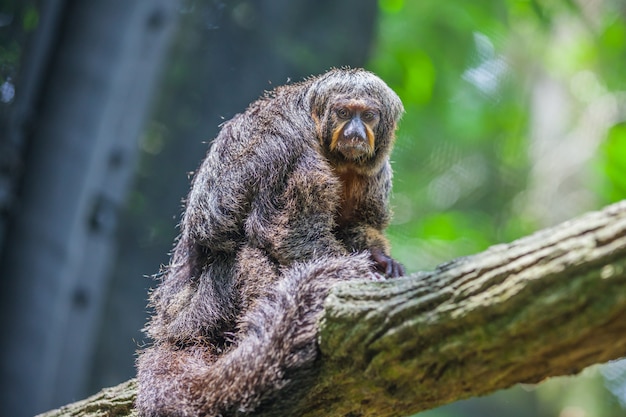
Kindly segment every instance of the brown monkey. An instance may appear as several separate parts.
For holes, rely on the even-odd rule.
[[[316,322],[331,284],[339,280],[404,275],[403,267],[389,256],[389,244],[383,233],[389,219],[388,202],[392,176],[389,158],[396,126],[403,111],[400,99],[378,76],[360,69],[334,69],[320,76],[274,90],[225,123],[195,177],[180,227],[181,231],[161,285],[150,295],[155,314],[145,329],[155,344],[139,354],[138,365],[139,390],[136,405],[142,416],[211,416],[242,415],[270,407],[271,400],[290,398],[312,372],[317,353]],[[287,403],[281,401],[281,416]]]

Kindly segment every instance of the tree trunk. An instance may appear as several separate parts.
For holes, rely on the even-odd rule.
[[[385,282],[354,282],[338,284],[328,297],[320,327],[321,371],[293,414],[307,416],[404,416],[467,397],[482,395],[520,383],[535,383],[552,376],[574,374],[591,364],[605,362],[626,355],[626,205],[625,201],[508,244],[497,245],[477,255],[458,259],[440,266],[434,271]],[[83,416],[108,415],[135,415],[130,406],[136,383],[132,380],[88,399],[48,413],[43,416]]]
[[[38,40],[54,50],[44,68],[45,80],[33,101],[39,103],[27,125],[33,129],[24,158],[24,176],[20,181],[19,200],[12,214],[0,266],[0,323],[3,333],[0,342],[0,400],[2,415],[29,416],[84,395],[95,338],[115,243],[114,234],[118,213],[134,171],[137,145],[157,77],[178,15],[176,1],[164,0],[99,0],[87,2],[71,1],[50,4],[55,22],[41,25]]]

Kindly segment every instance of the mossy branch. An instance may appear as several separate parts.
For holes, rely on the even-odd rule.
[[[328,297],[320,326],[321,370],[293,415],[312,416],[403,416],[468,397],[482,395],[520,383],[535,383],[552,376],[573,374],[590,365],[626,356],[626,201],[512,242],[492,247],[484,252],[441,265],[436,270],[386,282],[353,282],[338,284]],[[43,416],[130,416],[135,383],[130,381],[109,391],[104,391],[91,398],[48,413]]]

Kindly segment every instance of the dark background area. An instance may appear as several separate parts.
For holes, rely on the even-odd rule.
[[[19,0],[0,0],[0,329],[0,416],[29,416],[80,398],[134,376],[135,351],[148,342],[140,332],[148,316],[146,302],[153,275],[168,261],[191,172],[197,168],[221,124],[273,86],[322,72],[333,66],[363,66],[378,73],[401,96],[406,108],[394,154],[394,221],[389,230],[395,255],[412,271],[429,268],[454,257],[466,255],[626,197],[626,80],[622,73],[626,57],[626,10],[620,1],[502,1],[302,0],[134,0]],[[434,417],[469,416],[514,416],[605,417],[623,415],[626,366],[620,363],[588,370],[577,378],[560,378],[537,387],[518,387],[486,398],[464,401],[422,414]]]
[[[2,108],[4,193],[2,224],[2,285],[0,308],[3,316],[1,415],[31,415],[76,399],[133,376],[134,352],[143,343],[142,328],[147,316],[145,307],[150,278],[168,258],[183,200],[189,185],[188,174],[197,168],[220,124],[274,85],[322,72],[332,66],[363,66],[374,34],[377,5],[372,1],[345,1],[199,2],[101,0],[88,2],[68,1],[4,4],[8,44],[16,40],[21,56],[4,75],[19,94]],[[23,24],[30,13],[38,22],[31,28]],[[20,94],[30,84],[30,95]]]

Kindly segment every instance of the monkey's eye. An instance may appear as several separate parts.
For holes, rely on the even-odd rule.
[[[361,116],[362,119],[367,122],[372,121],[377,117],[377,113],[375,111],[367,110],[363,112]]]
[[[351,118],[351,114],[349,110],[347,108],[343,107],[339,108],[336,111],[337,116],[342,119],[347,119]]]

